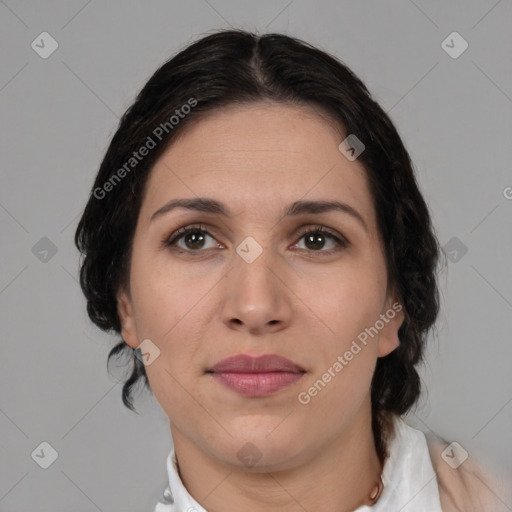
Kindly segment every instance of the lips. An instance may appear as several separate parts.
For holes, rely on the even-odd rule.
[[[294,383],[304,375],[305,371],[302,367],[283,357],[276,355],[266,355],[255,357],[247,355],[239,355],[222,360],[206,372],[226,386],[239,394],[256,397],[265,396],[276,392]]]
[[[209,372],[218,373],[224,372],[239,373],[263,373],[280,372],[303,373],[305,370],[291,361],[283,357],[276,355],[266,355],[255,357],[247,355],[238,355],[223,360],[213,366]]]

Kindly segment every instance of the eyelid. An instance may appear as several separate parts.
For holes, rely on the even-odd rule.
[[[326,254],[330,254],[339,250],[350,247],[350,243],[347,238],[339,233],[319,224],[309,224],[300,227],[294,234],[294,238],[299,238],[294,245],[305,235],[311,233],[327,236],[335,241],[339,245],[335,249],[314,251],[307,251],[313,253]],[[193,223],[176,229],[169,235],[163,238],[162,244],[167,247],[175,247],[178,240],[190,232],[196,231],[201,232],[216,240],[216,238],[210,233],[209,228],[202,223]],[[207,252],[204,250],[186,250],[179,248],[177,249],[190,253],[194,253]]]
[[[302,237],[306,234],[313,232],[314,233],[319,233],[323,235],[328,235],[338,240],[340,244],[342,244],[346,247],[350,244],[347,238],[341,234],[329,228],[322,225],[309,224],[301,227],[295,234],[294,236],[298,236]]]
[[[195,223],[183,226],[176,229],[169,235],[163,238],[162,243],[166,246],[171,246],[175,245],[175,242],[191,231],[198,231],[202,232],[215,239],[215,238],[210,232],[208,227],[201,223]],[[187,251],[190,252],[201,252],[199,251]]]

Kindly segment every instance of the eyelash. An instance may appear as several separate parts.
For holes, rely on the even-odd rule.
[[[300,241],[305,235],[324,236],[333,240],[338,244],[338,247],[328,250],[320,250],[316,251],[312,250],[307,251],[311,253],[319,253],[325,255],[331,255],[350,246],[349,242],[343,237],[334,234],[323,226],[306,226],[297,233]],[[214,238],[202,224],[181,227],[175,231],[169,236],[164,238],[162,241],[163,246],[170,248],[175,248],[181,252],[192,253],[196,253],[205,252],[205,250],[198,249],[198,250],[183,249],[175,246],[177,241],[190,233],[195,233],[199,232]]]

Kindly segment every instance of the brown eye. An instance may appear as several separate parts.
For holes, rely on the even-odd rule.
[[[205,242],[208,236],[213,239],[209,232],[201,227],[193,226],[184,227],[177,230],[164,242],[166,246],[175,246],[182,250],[189,251],[189,252],[198,251],[205,248]],[[206,249],[215,247],[215,244],[211,247],[206,247]]]
[[[215,241],[214,237],[201,225],[199,226],[186,226],[179,229],[174,232],[167,238],[163,240],[163,244],[167,247],[175,248],[187,252],[196,252],[217,247],[217,243],[212,243],[210,247],[206,247],[208,237]],[[344,237],[337,235],[322,227],[315,227],[312,229],[310,225],[300,235],[300,239],[304,239],[305,247],[298,247],[309,252],[329,255],[349,246],[348,242]],[[332,247],[324,248],[330,243]]]
[[[305,248],[311,252],[327,253],[328,254],[335,252],[343,248],[348,247],[348,243],[345,239],[334,234],[322,227],[318,228],[312,229],[310,228],[301,234],[301,239],[304,239]],[[333,246],[324,250],[328,240]]]

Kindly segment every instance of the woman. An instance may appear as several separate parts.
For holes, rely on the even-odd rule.
[[[431,454],[423,433],[408,426],[400,417],[415,404],[421,389],[416,368],[439,309],[436,276],[439,248],[424,199],[418,189],[409,156],[394,126],[360,80],[342,63],[310,45],[280,34],[257,36],[241,31],[219,31],[190,45],[156,71],[123,117],[104,158],[76,234],[76,245],[83,254],[81,282],[91,320],[102,329],[118,332],[123,338],[108,357],[125,350],[133,353],[133,373],[123,387],[123,402],[132,409],[131,391],[140,378],[151,389],[169,418],[174,447],[167,460],[169,487],[154,511],[397,511],[484,510],[480,497],[467,494],[472,487],[468,461],[452,470],[435,450],[446,445],[430,443]]]

